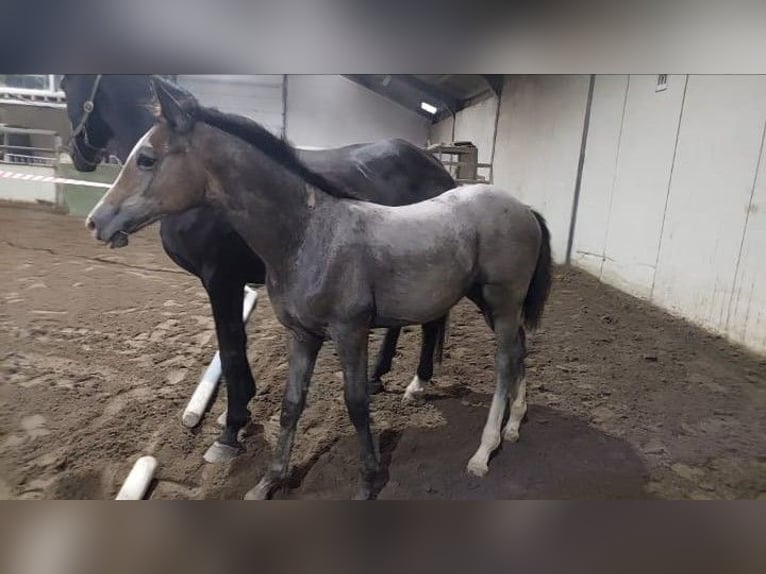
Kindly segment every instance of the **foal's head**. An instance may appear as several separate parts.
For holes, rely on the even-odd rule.
[[[136,144],[114,184],[86,218],[86,227],[91,230],[95,238],[117,247],[127,244],[127,236],[166,215],[183,211],[198,205],[203,201],[208,176],[192,143],[199,106],[195,98],[187,92],[159,78],[155,83],[157,102],[156,123]]]

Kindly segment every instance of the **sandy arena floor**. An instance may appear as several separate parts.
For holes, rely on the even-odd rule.
[[[542,329],[529,338],[528,377],[530,410],[518,444],[503,446],[491,462],[489,475],[482,480],[465,474],[464,466],[478,444],[493,387],[493,346],[491,334],[472,305],[463,302],[454,310],[446,360],[425,405],[403,406],[399,399],[416,366],[420,330],[412,329],[403,336],[394,370],[386,379],[387,392],[373,398],[374,426],[391,477],[380,498],[428,499],[493,498],[747,498],[766,497],[766,359],[756,357],[574,271],[559,271]],[[225,405],[223,391],[200,427],[190,432],[180,424],[180,415],[215,347],[213,323],[204,291],[196,279],[175,267],[162,250],[155,226],[134,237],[129,247],[114,252],[94,242],[77,219],[32,209],[0,208],[0,498],[113,498],[136,456],[153,453],[161,463],[150,498],[240,498],[263,474],[276,435],[281,388],[286,372],[285,338],[263,291],[249,325],[251,362],[259,390],[251,405],[255,422],[245,430],[246,453],[226,465],[206,465],[201,456],[219,432],[215,420]],[[358,477],[357,444],[343,404],[339,367],[330,344],[320,356],[294,451],[291,498],[350,498]]]

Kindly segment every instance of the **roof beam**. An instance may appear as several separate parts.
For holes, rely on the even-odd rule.
[[[438,87],[423,81],[412,75],[394,75],[395,79],[403,82],[416,89],[431,98],[442,104],[454,113],[462,109],[463,103],[455,97]]]
[[[501,96],[503,88],[504,76],[501,74],[494,74],[490,75],[482,75],[482,77],[487,83],[493,92],[498,98]]]
[[[409,111],[413,112],[433,122],[434,116],[420,108],[418,104],[406,101],[400,97],[393,91],[386,86],[373,81],[368,75],[354,74],[342,74],[343,77],[367,89],[376,93],[381,96],[386,98],[403,107]],[[392,75],[392,79],[397,77]]]

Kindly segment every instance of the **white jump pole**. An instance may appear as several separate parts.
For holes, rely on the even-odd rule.
[[[182,421],[184,426],[188,428],[192,428],[198,425],[217,387],[221,374],[221,368],[220,351],[217,351],[212,361],[203,374],[194,392],[191,397],[183,414]],[[257,301],[257,292],[248,286],[245,286],[245,295],[243,305],[243,322],[247,321]]]
[[[158,464],[157,460],[152,456],[142,456],[135,463],[122,486],[116,498],[117,501],[128,500],[141,500],[144,496],[153,477]]]

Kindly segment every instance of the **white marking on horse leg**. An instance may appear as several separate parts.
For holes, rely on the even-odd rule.
[[[404,394],[403,398],[403,402],[414,402],[418,396],[422,396],[429,381],[424,381],[419,378],[419,376],[415,375],[410,383],[407,387]]]
[[[504,431],[504,439],[512,443],[518,441],[519,437],[519,428],[522,420],[527,411],[526,392],[526,379],[523,377],[519,384],[516,399],[510,404],[510,416]]]
[[[491,407],[483,431],[480,445],[476,452],[469,461],[467,465],[467,471],[471,474],[480,477],[484,476],[488,471],[488,460],[494,450],[500,445],[501,439],[501,428],[505,407],[505,400],[497,390],[493,396]]]

